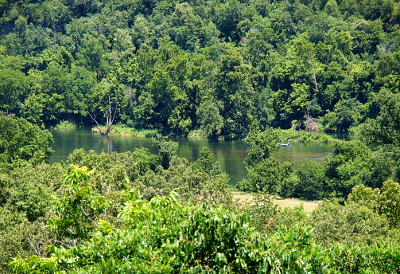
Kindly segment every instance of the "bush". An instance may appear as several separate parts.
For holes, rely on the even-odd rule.
[[[280,193],[284,184],[284,180],[287,179],[292,171],[293,167],[292,163],[286,162],[282,163],[276,159],[271,157],[272,158],[265,159],[251,167],[246,167],[248,179],[242,181],[237,184],[237,188],[242,191],[249,191],[253,192],[262,191],[272,194],[276,195]]]
[[[381,189],[373,189],[368,187],[362,186],[358,186],[353,189],[349,196],[348,200],[365,206],[369,208],[375,212],[387,218],[389,222],[391,228],[400,228],[400,186],[398,183],[391,181],[385,181]]]
[[[11,116],[5,116],[0,113],[0,129],[1,127],[0,136],[0,158],[9,163],[19,160],[28,160],[36,164],[43,162],[47,162],[53,151],[50,146],[53,141],[53,137],[48,130],[44,130],[22,118],[18,118]]]
[[[317,243],[321,243],[325,245],[336,243],[359,244],[370,245],[380,238],[385,238],[390,229],[388,220],[370,208],[353,202],[348,202],[343,206],[334,202],[324,201],[317,209],[312,212],[310,221],[314,228],[314,237]]]
[[[126,225],[122,228],[117,228],[104,221],[99,222],[99,229],[90,239],[75,247],[69,249],[61,248],[53,248],[51,258],[44,258],[35,256],[24,259],[20,257],[14,259],[12,263],[13,270],[19,273],[29,273],[33,272],[50,273],[61,271],[69,272],[102,273],[108,272],[117,273],[196,273],[200,272],[213,273],[255,273],[264,272],[271,273],[283,271],[287,273],[307,273],[310,259],[313,254],[310,229],[303,229],[298,227],[276,233],[270,238],[265,238],[249,226],[247,215],[233,213],[221,207],[210,207],[204,204],[198,205],[189,204],[185,205],[178,203],[174,194],[164,197],[156,196],[149,202],[142,201],[135,193],[131,192],[119,214]]]
[[[339,244],[333,246],[326,251],[325,255],[329,260],[329,265],[327,268],[332,271],[336,271],[339,273],[399,273],[400,269],[400,250],[398,242],[382,241],[377,241],[372,246],[354,245],[345,245]]]
[[[73,122],[69,121],[64,121],[66,120],[59,122],[54,128],[55,130],[64,129],[74,129],[78,126]]]
[[[325,163],[312,160],[302,160],[299,167],[296,171],[297,179],[294,192],[294,197],[298,197],[302,199],[309,200],[319,200],[328,196],[331,190],[328,188],[327,179],[325,176]]]

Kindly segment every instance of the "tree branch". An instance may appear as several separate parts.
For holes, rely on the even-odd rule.
[[[102,130],[98,122],[97,121],[92,115],[89,111],[87,111],[91,118],[96,124],[98,129],[100,130],[101,134],[101,135],[105,135],[104,131]]]

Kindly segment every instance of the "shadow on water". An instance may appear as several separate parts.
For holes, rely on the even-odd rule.
[[[110,153],[114,151],[120,152],[131,151],[137,148],[144,147],[148,148],[151,153],[157,153],[158,151],[151,138],[141,138],[126,136],[107,136],[91,133],[90,128],[81,128],[74,130],[58,130],[53,132],[55,142],[52,147],[55,151],[50,159],[50,163],[62,161],[66,161],[69,154],[78,148],[84,148],[86,151],[93,150],[98,153]],[[246,171],[243,162],[247,154],[246,149],[246,143],[242,140],[229,141],[207,140],[179,139],[171,139],[179,143],[179,147],[178,156],[186,158],[191,162],[195,161],[199,156],[202,147],[207,146],[215,156],[216,161],[220,162],[221,168],[229,174],[232,185],[246,177]],[[308,159],[323,160],[326,155],[332,152],[333,148],[333,144],[312,144],[294,143],[289,147],[282,147],[272,155],[282,161],[290,161],[294,163],[294,167],[297,168],[301,160]]]

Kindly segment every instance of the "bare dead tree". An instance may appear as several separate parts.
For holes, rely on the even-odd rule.
[[[115,106],[113,109],[111,102],[110,97],[108,97],[108,108],[106,112],[106,127],[105,131],[102,129],[95,116],[93,115],[88,111],[88,113],[93,121],[96,123],[96,126],[99,130],[101,134],[102,135],[106,135],[109,133],[112,126],[115,120],[118,108],[118,104],[115,104]]]
[[[314,63],[312,59],[310,58],[308,58],[308,62],[310,63],[312,70],[312,77],[314,86],[316,91],[320,90],[318,89],[318,85],[315,71]]]
[[[87,111],[91,118],[96,124],[96,126],[99,130],[101,133],[101,135],[105,135],[105,133],[102,128],[101,128],[99,124],[93,115],[88,111]]]
[[[118,104],[115,104],[115,108],[113,110],[111,102],[110,97],[108,99],[109,102],[108,109],[106,116],[107,127],[106,130],[106,134],[108,134],[111,128],[111,127],[115,120],[117,112],[118,106]]]
[[[316,132],[317,130],[321,125],[313,119],[309,113],[308,108],[306,110],[306,118],[304,122],[306,130],[310,132]]]

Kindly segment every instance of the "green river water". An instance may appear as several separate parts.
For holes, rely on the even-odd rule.
[[[98,153],[105,152],[109,153],[113,151],[122,152],[133,150],[138,147],[146,147],[153,153],[157,153],[157,149],[150,138],[141,138],[125,136],[103,136],[91,133],[90,128],[81,128],[74,130],[56,130],[51,133],[53,133],[55,142],[52,147],[55,151],[51,157],[50,162],[65,161],[70,153],[79,148],[83,148],[86,150],[93,150]],[[246,177],[246,171],[243,162],[246,156],[246,146],[245,142],[241,140],[229,141],[207,140],[177,139],[171,139],[180,143],[179,144],[178,156],[187,158],[190,162],[196,160],[202,147],[206,146],[212,151],[216,158],[220,163],[222,169],[228,173],[232,184],[234,184]],[[289,147],[282,147],[272,155],[282,161],[290,161],[294,163],[295,169],[301,160],[308,159],[323,160],[326,155],[332,152],[333,148],[333,144],[314,144],[294,143]]]

